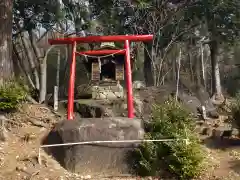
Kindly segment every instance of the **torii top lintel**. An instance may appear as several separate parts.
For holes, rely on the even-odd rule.
[[[134,42],[141,41],[152,41],[153,39],[153,35],[113,35],[111,36],[96,36],[78,37],[61,38],[53,39],[49,39],[49,44],[53,45],[60,44],[71,44],[75,42],[78,43],[86,43],[103,42],[123,42],[127,40],[132,41],[136,41]]]

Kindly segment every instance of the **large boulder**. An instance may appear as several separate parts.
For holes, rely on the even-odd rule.
[[[179,98],[180,100],[187,109],[191,111],[194,115],[203,114],[201,106],[205,106],[206,111],[206,115],[211,118],[216,118],[216,120],[219,116],[219,115],[216,109],[212,103],[209,97],[204,98],[202,95],[202,99],[197,97],[197,96],[190,95],[184,92],[180,92],[179,94]]]
[[[211,118],[217,118],[215,119],[219,118],[219,113],[217,111],[216,107],[214,106],[212,101],[210,97],[208,92],[204,89],[206,88],[201,87],[197,87],[196,94],[197,98],[200,100],[201,104],[201,105],[205,106],[206,110],[207,116]]]
[[[217,118],[220,116],[219,115],[216,108],[213,104],[211,100],[209,95],[204,88],[197,88],[187,89],[186,87],[182,87],[180,86],[178,90],[178,99],[181,103],[182,101],[183,106],[196,116],[202,114],[201,109],[202,106],[205,106],[207,116],[211,118]],[[138,92],[139,96],[144,104],[143,105],[143,112],[146,116],[147,115],[151,114],[153,104],[163,104],[170,96],[175,97],[176,95],[176,85],[174,84],[165,84],[167,85],[156,87],[149,87],[141,89]]]
[[[103,144],[79,145],[58,147],[54,147],[46,149],[48,153],[52,154],[61,165],[71,172],[79,173],[89,175],[113,175],[128,174],[134,171],[131,165],[131,153],[135,147],[139,145],[138,143],[101,143]],[[122,118],[86,118],[77,120],[77,119],[70,121],[63,121],[56,126],[44,140],[43,144],[49,144],[66,143],[90,141],[105,141],[128,140],[136,140],[143,139],[144,133],[141,120],[137,119],[130,119],[120,117]]]
[[[180,83],[181,87],[180,89],[188,95],[186,96],[192,97],[196,103],[192,103],[196,105],[197,105],[199,101],[201,105],[194,108],[198,110],[198,112],[202,113],[201,110],[201,106],[205,106],[207,116],[211,118],[218,118],[219,116],[219,115],[216,108],[213,104],[213,102],[212,102],[208,92],[206,90],[202,85],[197,85],[190,80],[188,76],[182,74],[180,78]]]
[[[182,102],[186,109],[188,109],[194,116],[198,116],[199,113],[198,108],[199,107],[201,107],[201,103],[197,97],[190,95],[182,91],[180,91],[179,94],[179,96],[178,96],[181,102]]]

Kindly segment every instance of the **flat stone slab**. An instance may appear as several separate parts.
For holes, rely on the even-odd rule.
[[[79,145],[47,148],[46,150],[48,153],[53,155],[58,162],[69,171],[89,175],[102,175],[113,176],[124,174],[130,174],[134,171],[131,162],[131,153],[140,143],[101,143],[103,144]],[[50,133],[44,141],[43,144],[47,144],[70,143],[88,141],[99,141],[134,140],[143,139],[144,132],[142,123],[140,119],[130,119],[122,117],[115,117],[113,118],[86,118],[69,121],[66,120],[59,123]]]

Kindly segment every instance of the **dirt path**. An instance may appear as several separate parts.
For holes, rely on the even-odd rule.
[[[240,178],[239,174],[236,170],[234,166],[235,166],[235,163],[237,163],[238,159],[240,156],[236,154],[238,154],[240,153],[240,149],[236,150],[230,150],[230,149],[225,151],[223,150],[212,150],[212,151],[211,155],[214,160],[216,163],[216,169],[215,167],[211,173],[210,171],[210,175],[212,178],[226,180],[239,180]],[[239,163],[240,166],[240,160],[238,163]]]

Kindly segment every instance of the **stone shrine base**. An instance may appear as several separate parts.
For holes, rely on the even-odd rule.
[[[108,85],[94,86],[92,88],[92,99],[106,99],[110,100],[119,99],[123,99],[124,97],[124,92],[123,87],[119,84],[115,84],[117,85],[111,85],[113,86]]]
[[[131,152],[140,144],[134,143],[105,143],[103,144],[79,145],[58,147],[44,148],[47,152],[53,156],[63,167],[72,172],[79,173],[85,175],[103,175],[110,176],[115,175],[129,174],[133,172],[133,168],[130,163],[131,157]],[[100,141],[123,140],[136,140],[143,139],[144,133],[141,120],[139,119],[130,119],[122,117],[115,117],[113,118],[89,118],[77,119],[69,121],[65,120],[56,125],[56,126],[43,141],[43,144],[49,144],[68,143],[88,141]]]

